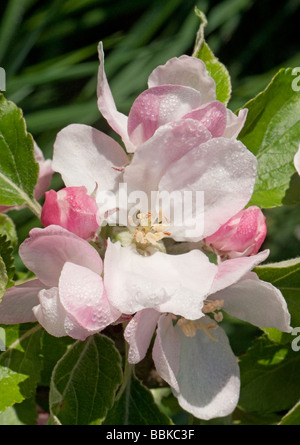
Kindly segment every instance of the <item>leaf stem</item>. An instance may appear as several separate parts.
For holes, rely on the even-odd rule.
[[[35,200],[28,200],[27,202],[26,200],[26,205],[38,219],[41,219],[41,214],[42,208],[40,204]]]

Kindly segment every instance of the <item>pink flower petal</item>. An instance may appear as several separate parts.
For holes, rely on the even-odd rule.
[[[49,226],[44,229],[37,228],[30,231],[30,237],[21,244],[19,252],[22,260],[28,269],[34,272],[46,286],[52,287],[58,285],[59,278],[64,264],[68,261],[88,268],[100,275],[102,272],[102,261],[96,250],[86,241],[59,226]]]
[[[43,153],[34,141],[34,152],[35,158],[39,165],[39,173],[38,180],[37,184],[35,188],[35,198],[38,200],[43,197],[44,193],[49,189],[53,174],[52,163],[50,159],[45,160]]]
[[[124,176],[124,180],[128,185],[129,191],[144,190],[150,195],[152,191],[158,190],[159,183],[162,177],[174,163],[183,157],[190,150],[209,140],[211,136],[208,130],[200,123],[191,119],[178,120],[180,121],[167,124],[157,130],[154,136],[138,148],[135,154],[130,165],[125,169]]]
[[[105,291],[102,279],[98,274],[87,268],[72,263],[66,262],[62,270],[59,282],[59,295],[60,301],[64,308],[67,314],[71,315],[78,323],[78,324],[91,333],[95,333],[100,331],[119,318],[121,313],[115,309],[109,304]]]
[[[57,192],[54,190],[46,191],[45,202],[42,210],[41,219],[42,224],[46,227],[50,225],[58,225],[65,228],[71,232],[84,239],[88,239],[93,237],[98,229],[100,224],[97,217],[98,211],[98,207],[95,199],[87,194],[85,187],[68,187],[62,189]]]
[[[195,109],[183,116],[183,119],[187,119],[189,118],[194,119],[202,123],[210,132],[213,137],[218,137],[222,136],[226,127],[226,108],[220,101],[214,101],[203,105],[199,108]]]
[[[178,58],[171,58],[167,63],[156,68],[149,77],[148,82],[149,89],[150,88],[161,85],[167,85],[167,84],[188,86],[195,89],[201,93],[201,103],[203,104],[212,101],[216,99],[215,86],[215,82],[207,73],[206,67],[202,60],[185,55]]]
[[[227,260],[218,265],[218,271],[215,277],[214,282],[211,289],[211,294],[228,287],[235,283],[237,283],[241,278],[255,267],[257,266],[267,258],[269,254],[269,250],[265,250],[253,256],[245,257],[241,257]]]
[[[261,209],[256,206],[251,206],[246,209],[241,210],[240,212],[219,228],[221,229],[205,239],[206,244],[212,246],[221,255],[225,255],[229,258],[252,255],[257,254],[267,234],[267,227],[265,221],[265,217],[262,212]]]
[[[0,323],[7,324],[16,324],[36,321],[36,318],[32,310],[38,303],[38,292],[46,286],[41,281],[34,279],[19,285],[16,285],[8,289],[2,299],[0,306]]]
[[[98,103],[98,107],[100,111],[109,124],[121,137],[125,145],[128,152],[133,152],[135,148],[130,141],[128,137],[127,128],[127,116],[126,116],[118,111],[117,110],[113,97],[108,83],[104,69],[104,55],[102,42],[100,42],[98,46],[98,51],[100,63],[98,74],[98,83],[97,87]]]
[[[133,104],[128,117],[128,132],[130,139],[135,145],[139,146],[153,136],[157,128],[165,124],[179,119],[187,113],[201,105],[201,96],[199,92],[189,87],[174,85],[165,85],[151,88],[140,94]]]

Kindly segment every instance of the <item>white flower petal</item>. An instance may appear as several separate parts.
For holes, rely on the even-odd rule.
[[[300,146],[299,144],[299,148],[294,158],[294,164],[297,171],[300,176]]]
[[[54,288],[41,290],[39,294],[39,300],[40,304],[34,307],[33,311],[36,317],[39,322],[45,329],[48,333],[56,337],[61,337],[67,335],[64,325],[66,313],[59,300],[58,291],[57,287],[52,287]]]
[[[236,138],[240,132],[244,125],[247,117],[248,109],[241,109],[238,114],[238,116],[235,115],[231,110],[227,109],[227,121],[226,128],[223,134],[223,137],[228,138]]]
[[[159,190],[164,190],[170,193],[175,190],[179,191],[204,192],[204,205],[203,209],[198,209],[194,201],[190,209],[190,220],[195,222],[196,228],[196,220],[203,218],[204,224],[204,230],[198,232],[184,227],[169,227],[173,238],[178,241],[197,241],[217,231],[219,227],[245,207],[252,195],[256,178],[257,166],[257,161],[254,155],[239,141],[233,139],[219,138],[214,138],[192,149],[188,153],[172,164],[160,181]],[[194,193],[193,200],[197,199]]]
[[[192,319],[199,318],[203,315],[201,310],[203,305],[203,301],[209,293],[218,266],[211,264],[205,254],[197,250],[181,255],[169,255],[158,251],[150,256],[141,256],[133,246],[123,248],[119,242],[113,243],[108,240],[108,244],[104,264],[105,269],[104,274],[105,286],[110,303],[123,313],[132,314],[142,309],[151,308],[161,312],[169,312]]]
[[[237,360],[232,351],[225,333],[220,326],[209,331],[216,341],[212,340],[202,329],[198,329],[194,337],[186,337],[181,328],[177,325],[173,327],[171,317],[165,319],[161,318],[157,332],[157,337],[154,347],[153,357],[158,373],[171,385],[181,407],[198,418],[207,420],[228,415],[235,409],[239,398],[240,381]],[[202,323],[211,323],[211,319],[205,316]]]
[[[135,364],[141,361],[145,357],[155,330],[157,322],[161,314],[153,309],[146,309],[136,313],[136,315],[131,319],[126,328],[124,334],[124,338],[130,345],[129,349],[128,358],[129,363]]]
[[[214,80],[207,74],[206,67],[202,60],[191,56],[183,55],[178,58],[173,58],[167,61],[165,65],[158,66],[149,76],[148,83],[149,88],[161,85],[173,84],[178,85],[188,86],[198,90],[201,94],[202,104],[212,101],[216,99],[216,88]]]
[[[52,168],[61,174],[66,186],[85,186],[90,195],[98,186],[99,191],[114,190],[118,182],[121,174],[118,169],[127,164],[128,160],[127,156],[121,146],[110,137],[96,129],[86,125],[80,124],[73,124],[68,126],[59,132],[55,141]]]
[[[157,333],[152,352],[153,358],[157,372],[175,391],[179,392],[179,388],[176,376],[177,376],[179,368],[180,352],[179,344],[180,342],[180,337],[178,332],[174,328],[172,322],[172,314],[168,315],[162,315],[159,320],[158,323]]]
[[[224,303],[223,308],[228,314],[262,328],[275,328],[283,332],[291,332],[290,321],[290,316],[286,302],[280,291],[270,283],[260,280],[255,273],[250,272],[242,279],[236,283],[210,296],[209,299],[223,299]]]

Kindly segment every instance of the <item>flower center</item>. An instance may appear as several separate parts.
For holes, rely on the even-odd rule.
[[[135,242],[140,246],[146,247],[150,245],[157,246],[158,242],[166,236],[172,235],[166,230],[169,225],[169,221],[165,216],[164,218],[161,211],[160,211],[157,218],[153,218],[151,212],[146,213],[148,214],[141,213],[137,213],[136,217],[136,221],[134,222],[132,217],[129,217],[129,222],[131,226],[136,226],[135,231],[133,235]]]

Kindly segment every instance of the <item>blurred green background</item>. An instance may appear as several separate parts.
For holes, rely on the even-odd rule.
[[[48,159],[52,154],[53,144],[57,132],[70,123],[87,123],[107,132],[116,138],[98,111],[96,101],[96,85],[98,64],[97,44],[101,39],[104,43],[106,72],[118,109],[127,114],[135,97],[145,88],[148,76],[157,65],[165,63],[169,58],[183,54],[192,54],[195,36],[200,23],[194,13],[195,5],[206,14],[208,21],[205,34],[208,43],[218,57],[227,67],[232,78],[233,92],[229,107],[234,111],[263,89],[280,67],[300,66],[299,34],[298,30],[300,19],[300,0],[287,0],[274,3],[270,0],[228,0],[218,1],[198,0],[43,0],[1,0],[0,39],[0,66],[6,70],[6,97],[23,109],[28,128]],[[266,210],[269,231],[265,246],[271,249],[269,260],[276,261],[300,255],[300,217],[299,206]],[[12,212],[21,241],[27,236],[29,228],[38,223],[26,209],[21,212]],[[53,188],[61,187],[60,177],[54,176]]]

